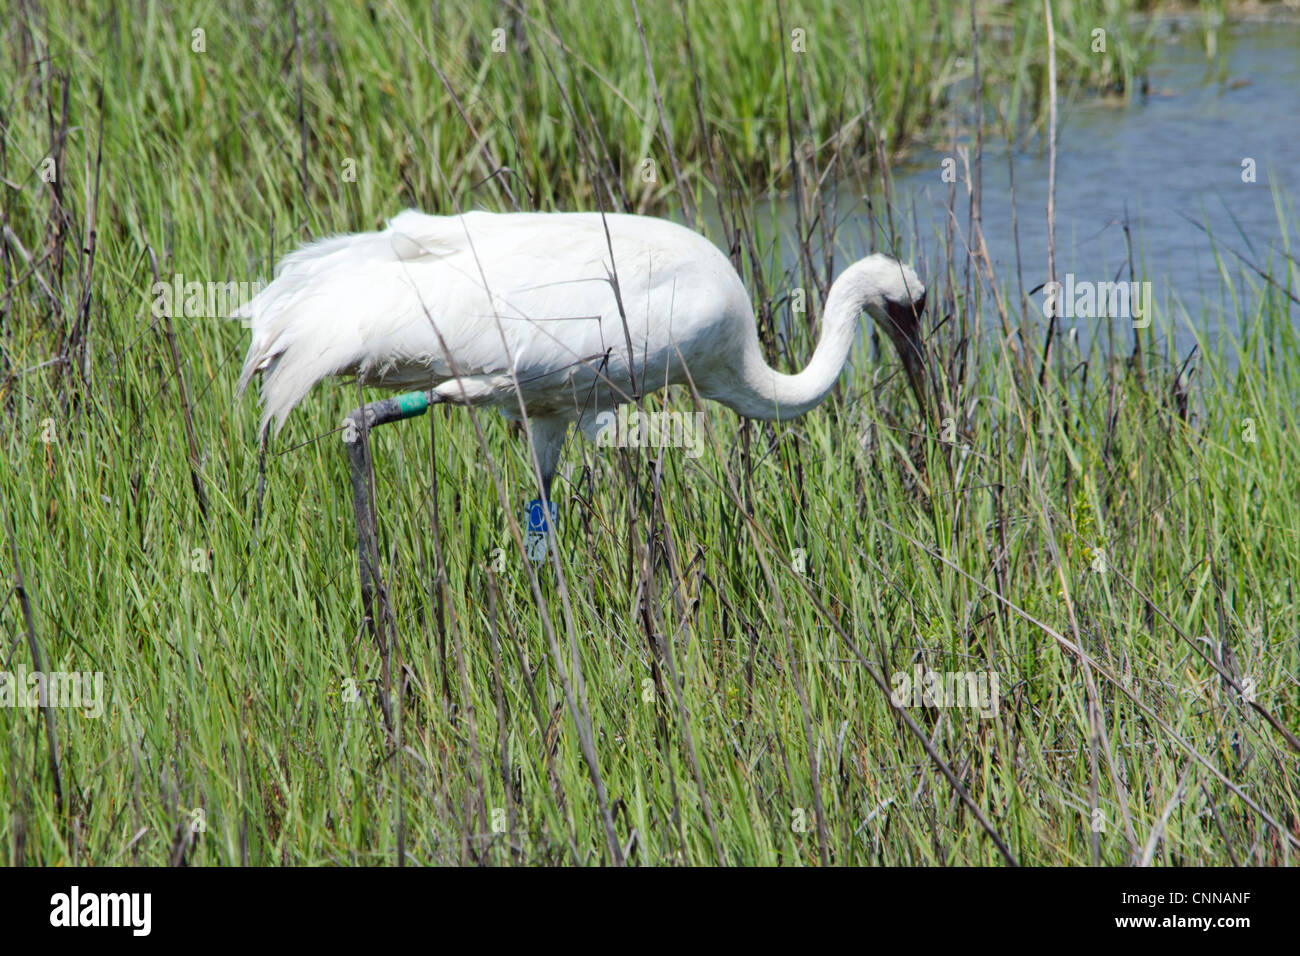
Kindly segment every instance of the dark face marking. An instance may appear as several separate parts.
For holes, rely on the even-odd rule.
[[[923,415],[928,413],[925,384],[927,373],[927,363],[924,343],[921,337],[921,325],[920,318],[924,309],[926,296],[923,292],[914,302],[906,303],[887,300],[885,309],[887,318],[886,329],[898,352],[910,385]]]
[[[924,310],[926,294],[922,293],[918,299],[911,303],[886,300],[886,310],[888,317],[901,338],[907,340],[919,339],[920,317]]]

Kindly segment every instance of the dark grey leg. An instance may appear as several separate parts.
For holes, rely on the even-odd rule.
[[[375,584],[379,581],[378,568],[377,530],[372,502],[372,463],[369,444],[369,430],[387,423],[421,415],[426,411],[430,403],[440,401],[436,393],[414,392],[369,403],[349,413],[343,435],[350,462],[357,536],[358,565],[364,613],[368,628],[377,636],[377,626],[374,613]]]

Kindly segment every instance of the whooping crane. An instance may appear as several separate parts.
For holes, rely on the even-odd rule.
[[[316,382],[331,376],[355,376],[363,384],[426,391],[364,405],[350,416],[360,430],[420,413],[431,403],[494,406],[508,417],[524,421],[544,502],[549,504],[552,479],[571,422],[594,438],[600,414],[670,384],[683,384],[749,418],[777,420],[796,418],[818,405],[834,386],[855,341],[860,313],[865,310],[894,344],[918,404],[926,411],[925,354],[920,321],[926,290],[911,266],[878,253],[844,268],[827,295],[819,341],[809,364],[795,375],[771,369],[761,353],[750,297],[728,258],[706,238],[678,224],[639,215],[584,213],[486,213],[434,217],[410,209],[392,218],[383,231],[336,236],[309,243],[282,259],[275,279],[240,311],[253,333],[240,380],[241,392],[258,372],[262,375],[263,429],[278,428]],[[353,442],[354,488],[359,500],[366,487],[356,476],[359,468],[368,475],[366,441]]]

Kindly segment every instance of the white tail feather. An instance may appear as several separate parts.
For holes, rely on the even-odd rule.
[[[366,346],[367,284],[377,264],[411,262],[444,254],[443,237],[429,232],[428,224],[433,218],[409,209],[390,220],[385,231],[334,236],[307,244],[288,255],[279,264],[275,281],[232,315],[246,320],[253,335],[239,380],[238,393],[244,392],[254,375],[261,372],[263,412],[261,428],[264,433],[273,420],[278,434],[289,414],[317,382],[334,375],[350,373],[382,363],[386,358],[371,354]]]

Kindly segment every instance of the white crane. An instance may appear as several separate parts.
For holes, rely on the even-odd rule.
[[[428,392],[369,404],[352,414],[361,429],[420,413],[431,403],[496,406],[507,417],[525,420],[544,500],[549,502],[551,483],[571,421],[594,438],[600,413],[667,385],[684,383],[746,417],[779,421],[800,416],[820,403],[836,383],[856,337],[860,312],[865,310],[893,342],[918,403],[925,412],[925,351],[919,328],[926,291],[911,266],[877,253],[848,266],[833,283],[825,304],[820,339],[808,366],[795,375],[778,372],[762,358],[750,297],[727,257],[707,239],[683,226],[652,217],[595,213],[472,213],[443,217],[408,210],[392,218],[384,231],[336,236],[307,244],[283,259],[275,279],[237,314],[248,320],[253,335],[240,380],[241,391],[261,372],[264,433],[273,422],[277,429],[316,382],[331,376],[356,376],[363,384]]]
[[[762,357],[750,298],[728,259],[705,238],[677,224],[638,215],[483,213],[439,217],[408,210],[391,219],[384,231],[338,236],[310,243],[283,258],[276,279],[237,313],[251,326],[252,339],[240,379],[241,393],[255,374],[262,374],[263,437],[273,422],[277,429],[317,381],[332,376],[354,376],[364,384],[422,391],[369,403],[351,412],[345,432],[351,464],[360,580],[366,623],[378,637],[374,605],[379,552],[371,506],[369,428],[422,413],[432,403],[496,406],[505,416],[524,421],[543,497],[529,503],[530,522],[543,546],[550,537],[550,487],[570,423],[577,422],[591,438],[613,408],[670,384],[685,384],[747,417],[772,420],[798,417],[820,403],[834,386],[855,341],[859,314],[866,310],[895,345],[918,403],[925,413],[925,351],[919,329],[926,290],[910,266],[876,253],[843,270],[827,295],[819,343],[806,369],[790,376],[771,368]]]

